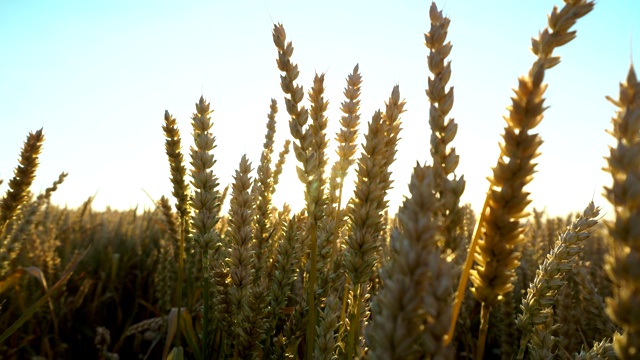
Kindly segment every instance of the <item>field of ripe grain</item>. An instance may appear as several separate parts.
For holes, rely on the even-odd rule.
[[[429,161],[414,165],[410,177],[396,182],[390,178],[403,132],[402,119],[406,104],[399,85],[393,86],[379,112],[361,114],[362,73],[358,64],[345,78],[343,98],[336,101],[342,113],[337,134],[329,134],[324,73],[316,74],[309,86],[302,83],[293,45],[282,23],[273,25],[272,36],[282,92],[268,103],[263,149],[258,159],[240,156],[230,184],[222,184],[213,166],[222,154],[216,151],[215,108],[202,95],[195,104],[190,129],[181,128],[169,109],[157,123],[164,133],[171,189],[145,211],[94,211],[91,197],[79,208],[60,207],[50,199],[68,175],[64,173],[40,194],[31,190],[45,138],[42,129],[28,133],[12,178],[5,180],[7,190],[0,202],[0,359],[552,359],[640,359],[640,85],[632,65],[620,84],[619,93],[607,98],[615,107],[609,130],[611,142],[604,170],[611,182],[602,190],[613,211],[606,217],[591,198],[576,206],[577,211],[558,218],[529,206],[534,196],[528,189],[533,180],[544,135],[535,130],[544,121],[547,72],[562,71],[557,49],[579,38],[573,26],[595,8],[592,0],[567,0],[548,14],[548,25],[530,41],[534,58],[527,72],[517,78],[483,204],[464,204],[460,201],[469,180],[461,174],[455,145],[459,124],[449,115],[455,106],[448,30],[455,25],[433,2],[429,11],[430,26],[424,36],[430,74],[424,102],[429,102]],[[285,162],[294,161],[305,207],[300,210],[274,205],[273,196],[279,188]],[[408,194],[398,209],[390,209],[388,195],[392,186],[408,186]],[[277,113],[287,117],[289,134],[282,145],[275,142]]]

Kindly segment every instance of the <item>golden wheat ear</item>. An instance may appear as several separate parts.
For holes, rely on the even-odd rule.
[[[581,252],[585,241],[590,237],[590,233],[597,224],[600,210],[591,201],[579,218],[570,225],[560,236],[556,242],[554,247],[546,256],[543,262],[539,267],[534,280],[527,291],[527,295],[522,301],[522,313],[517,315],[516,324],[522,333],[517,359],[523,359],[527,346],[531,340],[529,347],[530,356],[538,357],[551,356],[551,352],[556,339],[551,335],[553,320],[553,306],[557,293],[565,284],[564,275],[576,265],[575,257]],[[544,348],[537,348],[535,344],[545,344]]]
[[[51,195],[56,191],[59,185],[63,183],[68,173],[63,172],[59,176],[57,180],[53,182],[52,186],[47,188],[44,193],[39,194],[34,201],[26,203],[15,219],[10,229],[5,236],[0,236],[0,279],[5,277],[8,273],[13,273],[20,264],[19,256],[26,239],[34,235],[34,223],[38,220],[37,215],[44,206],[50,202]],[[51,260],[52,257],[45,256],[45,259]],[[49,267],[50,270],[55,267]],[[54,254],[53,258],[57,257]]]
[[[27,198],[28,190],[33,182],[36,170],[39,164],[38,159],[41,152],[44,137],[42,129],[35,132],[30,132],[27,137],[22,149],[19,160],[19,164],[14,171],[14,176],[8,183],[9,189],[0,203],[0,234],[4,233],[4,228],[9,221],[15,216],[18,209],[24,202]]]
[[[444,241],[440,245],[455,255],[459,247],[463,246],[464,237],[460,235],[459,228],[462,224],[463,214],[459,207],[460,199],[465,187],[464,177],[456,177],[455,172],[459,162],[459,157],[451,144],[457,133],[458,126],[454,119],[447,117],[453,106],[454,100],[454,94],[453,87],[446,88],[451,75],[451,62],[446,60],[452,49],[451,42],[446,42],[450,20],[439,11],[433,2],[429,12],[431,24],[429,32],[425,34],[425,45],[430,51],[428,57],[428,67],[432,74],[429,78],[426,93],[430,103],[429,118],[429,124],[431,129],[430,152],[433,160],[434,182],[434,190],[441,202],[439,213],[445,218],[442,231]]]
[[[276,99],[271,99],[270,106],[270,110],[268,114],[267,131],[259,165],[256,170],[257,175],[252,188],[252,193],[255,193],[256,201],[256,215],[254,220],[255,234],[258,243],[257,262],[256,272],[261,273],[261,269],[265,267],[268,260],[269,238],[269,233],[273,230],[273,225],[270,219],[272,208],[272,197],[274,190],[273,172],[271,167],[272,157],[274,150],[274,138],[276,131],[276,115],[278,111]]]
[[[615,221],[607,221],[609,233],[609,253],[606,259],[605,269],[614,284],[612,297],[606,299],[606,311],[613,321],[622,328],[623,333],[614,336],[613,345],[616,353],[620,359],[636,359],[640,354],[640,313],[637,309],[640,302],[640,285],[638,281],[640,270],[640,242],[637,237],[640,232],[640,194],[637,190],[640,186],[640,156],[638,150],[640,146],[640,138],[638,134],[640,127],[640,85],[633,67],[631,65],[625,83],[621,84],[618,100],[608,99],[619,108],[616,114],[612,119],[613,129],[610,133],[617,141],[616,147],[611,147],[606,170],[612,175],[613,184],[605,189],[605,195],[613,206],[615,213]]]
[[[515,277],[515,270],[519,265],[520,254],[517,250],[518,246],[523,240],[523,229],[519,220],[527,216],[525,209],[531,201],[524,187],[532,180],[536,164],[534,160],[539,154],[538,150],[543,140],[536,134],[531,132],[542,120],[545,107],[543,98],[547,85],[543,83],[546,71],[559,63],[559,57],[552,55],[555,49],[575,39],[576,32],[570,30],[577,20],[593,10],[594,3],[586,0],[566,0],[563,9],[554,8],[548,18],[548,27],[540,32],[538,38],[532,39],[532,51],[537,57],[527,75],[518,78],[518,86],[512,99],[512,105],[508,107],[509,114],[504,117],[507,124],[504,130],[503,141],[500,145],[501,152],[497,164],[493,168],[493,175],[489,177],[490,185],[462,275],[456,298],[449,337],[453,334],[458,310],[466,288],[466,279],[468,275],[473,283],[472,292],[476,299],[482,303],[481,322],[476,356],[479,360],[483,356],[491,308],[502,300],[504,295],[512,290]],[[472,271],[468,272],[475,259],[476,265]]]
[[[194,210],[192,217],[193,238],[201,252],[203,287],[203,311],[202,334],[202,353],[205,358],[210,350],[212,329],[210,318],[210,252],[220,247],[220,236],[215,229],[219,220],[220,204],[220,194],[218,189],[219,183],[212,170],[215,160],[212,151],[215,147],[215,138],[210,131],[212,126],[210,104],[201,97],[196,105],[196,113],[192,115],[193,135],[195,146],[191,148],[191,164],[193,168],[191,172],[194,194],[191,198],[191,206]]]
[[[424,358],[443,359],[453,358],[454,348],[443,344],[451,312],[451,299],[453,284],[453,263],[446,259],[435,240],[441,227],[441,219],[437,212],[441,202],[434,196],[435,174],[433,167],[416,165],[409,186],[411,196],[404,201],[397,215],[399,225],[392,230],[390,248],[390,258],[381,268],[382,287],[372,303],[372,320],[366,330],[367,340],[370,347],[370,355],[372,359],[420,359]]]
[[[347,341],[347,357],[351,358],[359,347],[359,340],[362,336],[361,319],[361,312],[368,307],[366,300],[369,280],[372,276],[379,262],[382,239],[386,235],[385,226],[384,211],[387,207],[386,195],[391,186],[389,166],[395,161],[396,148],[401,124],[399,118],[404,111],[405,101],[400,98],[399,86],[395,85],[386,104],[386,110],[384,114],[379,111],[375,112],[369,124],[362,153],[358,163],[356,187],[352,201],[347,210],[350,221],[343,264],[353,291],[353,302],[349,310],[351,314],[350,325]]]
[[[181,147],[181,138],[176,119],[167,111],[165,111],[164,118],[164,124],[162,127],[166,138],[165,143],[165,150],[169,160],[171,180],[173,187],[173,194],[177,202],[175,206],[181,221],[188,218],[190,212],[188,200],[189,189],[185,179],[186,173],[186,169],[184,165],[184,159]]]

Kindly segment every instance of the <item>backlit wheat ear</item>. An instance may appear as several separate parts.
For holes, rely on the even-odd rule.
[[[178,260],[177,269],[178,274],[177,285],[177,304],[178,308],[182,307],[182,292],[183,280],[186,268],[187,278],[194,279],[197,275],[198,263],[196,245],[191,236],[190,223],[191,211],[189,201],[189,189],[186,178],[186,168],[184,165],[184,158],[181,146],[181,138],[176,119],[167,111],[165,111],[164,118],[164,123],[162,127],[165,137],[165,151],[167,155],[170,167],[170,177],[173,187],[172,193],[176,201],[175,207],[177,211],[179,219],[177,224],[179,229],[176,250]],[[189,285],[186,293],[192,293],[193,289]],[[186,284],[191,284],[194,282],[190,281]]]
[[[19,159],[19,163],[14,172],[14,176],[8,183],[9,189],[0,203],[0,235],[2,235],[6,225],[15,215],[18,209],[27,198],[28,191],[35,177],[36,170],[39,164],[38,160],[44,140],[42,129],[35,132],[30,132],[23,146]]]
[[[283,148],[279,154],[278,159],[275,165],[272,177],[272,180],[274,187],[279,183],[279,177],[281,174],[286,160],[286,156],[288,155],[290,147],[291,142],[288,138],[284,143]]]
[[[343,93],[346,99],[341,105],[341,110],[344,114],[340,120],[341,127],[339,131],[336,135],[338,160],[332,166],[329,183],[327,216],[331,218],[327,220],[332,222],[333,232],[330,241],[331,250],[329,256],[329,265],[331,269],[335,260],[340,246],[339,237],[339,232],[343,229],[345,222],[345,214],[342,201],[343,195],[344,182],[350,167],[355,163],[354,157],[356,153],[356,141],[358,134],[358,128],[360,121],[360,102],[359,98],[361,90],[362,77],[359,71],[359,65],[355,65],[352,73],[347,76],[347,84]]]
[[[171,242],[171,246],[177,249],[179,245],[179,227],[178,222],[172,211],[169,201],[165,196],[161,196],[157,203],[157,208],[159,208],[162,214],[163,222],[165,227],[166,227],[165,231],[169,234]]]
[[[354,157],[356,153],[356,141],[358,134],[358,127],[360,123],[360,98],[362,80],[362,76],[359,71],[359,65],[356,65],[351,73],[347,78],[347,84],[343,93],[346,99],[341,105],[341,110],[344,114],[340,120],[341,127],[339,131],[336,135],[336,140],[338,144],[336,152],[338,156],[338,160],[334,164],[332,168],[332,179],[335,183],[331,191],[331,196],[337,197],[336,208],[340,211],[344,180],[350,168],[355,162]]]
[[[322,201],[326,182],[324,174],[327,161],[325,153],[328,143],[325,132],[329,120],[324,116],[328,106],[328,102],[324,97],[324,74],[320,75],[316,74],[313,81],[313,85],[311,89],[308,93],[309,100],[311,104],[310,111],[310,115],[312,122],[309,128],[313,137],[313,150],[312,154],[316,161],[313,187],[318,189],[311,194],[316,202],[316,211],[322,212]],[[316,196],[315,192],[319,193]]]
[[[269,303],[269,307],[267,316],[268,322],[266,333],[268,337],[273,337],[278,320],[285,318],[285,308],[290,300],[292,285],[298,275],[298,269],[302,256],[303,246],[299,232],[299,221],[297,217],[293,216],[283,225],[284,229],[284,238],[278,244],[275,254],[273,276],[267,298]]]
[[[336,339],[337,337],[334,332],[337,327],[340,316],[340,300],[336,292],[332,292],[325,298],[325,306],[320,315],[318,328],[317,341],[313,359],[332,359],[335,357],[336,345]]]
[[[612,174],[613,186],[605,188],[605,195],[614,207],[615,221],[606,222],[609,232],[609,254],[606,259],[606,271],[614,284],[613,297],[606,299],[607,313],[616,324],[622,327],[623,334],[614,336],[613,346],[619,359],[637,359],[640,354],[640,285],[638,278],[640,271],[640,241],[638,241],[640,232],[640,192],[637,190],[640,186],[640,86],[633,67],[631,66],[624,84],[620,85],[619,100],[608,99],[619,108],[612,120],[613,130],[609,132],[617,141],[616,147],[611,147],[606,170]]]
[[[579,298],[581,305],[581,311],[588,320],[584,331],[593,339],[601,339],[610,336],[616,332],[616,327],[608,316],[604,310],[604,301],[599,291],[594,285],[586,271],[589,267],[582,263],[572,269],[572,277],[579,286],[580,291]],[[591,263],[589,266],[593,266]]]
[[[162,239],[159,250],[159,270],[154,276],[157,284],[156,287],[162,310],[170,310],[175,304],[178,308],[182,307],[182,284],[183,280],[182,273],[184,265],[184,259],[178,258],[184,255],[183,242],[184,238],[180,233],[179,219],[175,215],[172,210],[171,205],[166,197],[163,195],[157,203],[157,207],[160,211],[162,215],[162,220],[167,236]],[[175,297],[176,302],[174,304],[174,292],[179,295]],[[176,280],[181,282],[178,286]],[[177,280],[175,274],[179,274]],[[176,267],[176,260],[178,260],[178,264]]]
[[[443,257],[435,241],[440,225],[440,220],[437,216],[437,210],[440,205],[434,194],[433,188],[435,184],[433,168],[416,165],[409,185],[411,197],[406,199],[398,214],[399,226],[392,230],[390,260],[382,267],[381,274],[383,285],[372,305],[372,321],[366,329],[366,333],[372,359],[452,358],[452,349],[443,346],[443,339],[450,314],[451,276],[453,265]],[[447,293],[443,298],[439,297],[443,291]]]
[[[278,50],[277,66],[285,74],[281,76],[281,88],[288,97],[284,97],[287,111],[291,117],[289,124],[291,134],[297,141],[293,143],[294,154],[302,166],[297,167],[298,177],[305,186],[305,198],[307,214],[310,218],[309,227],[309,258],[308,297],[309,313],[307,321],[306,344],[307,359],[313,357],[317,318],[317,307],[315,295],[317,272],[317,231],[318,223],[323,215],[322,205],[324,186],[323,169],[320,165],[325,163],[324,152],[326,145],[324,138],[324,128],[326,124],[324,113],[327,105],[322,96],[324,89],[323,84],[324,78],[316,75],[310,97],[312,102],[313,124],[306,126],[309,116],[307,109],[299,106],[304,97],[304,91],[302,87],[294,83],[299,74],[297,65],[291,62],[293,47],[291,42],[286,42],[286,35],[283,25],[274,25],[273,40]]]
[[[344,258],[344,266],[353,288],[353,303],[350,310],[352,315],[347,346],[347,357],[351,358],[355,349],[355,342],[359,340],[361,335],[360,324],[360,313],[363,308],[365,285],[371,277],[379,256],[381,242],[384,235],[384,223],[383,212],[387,205],[386,195],[391,186],[389,167],[395,159],[396,147],[400,126],[399,116],[403,112],[405,102],[400,100],[399,86],[395,86],[386,105],[386,111],[384,115],[377,111],[369,124],[368,131],[365,137],[364,151],[358,162],[358,175],[353,199],[348,209],[350,223],[349,234],[346,240],[347,249]]]
[[[197,112],[193,114],[193,137],[196,145],[191,149],[192,181],[194,188],[194,194],[191,201],[194,212],[192,216],[192,225],[194,232],[194,239],[202,250],[212,250],[216,245],[218,235],[213,231],[218,219],[213,216],[218,213],[220,205],[219,200],[218,181],[211,170],[215,163],[214,156],[210,153],[215,147],[215,137],[210,133],[212,125],[210,105],[202,96],[196,106]]]
[[[490,178],[490,187],[481,215],[478,231],[482,229],[482,237],[478,242],[478,236],[474,236],[474,242],[470,247],[470,256],[476,261],[476,266],[470,273],[473,284],[472,292],[478,301],[482,302],[482,320],[478,339],[477,358],[482,358],[491,307],[500,301],[503,295],[512,290],[516,267],[518,267],[520,254],[516,251],[516,247],[522,240],[522,228],[519,220],[527,215],[525,209],[530,201],[523,187],[530,182],[536,165],[533,161],[539,154],[538,149],[542,142],[538,135],[530,132],[541,122],[545,108],[543,96],[547,86],[543,83],[546,70],[558,64],[560,60],[552,54],[554,49],[571,41],[576,35],[575,31],[568,31],[578,20],[592,10],[593,2],[582,0],[566,0],[565,6],[559,11],[556,6],[548,18],[548,27],[540,33],[538,38],[532,40],[532,51],[537,57],[527,76],[519,77],[519,83],[505,119],[507,126],[503,135],[504,143],[500,144],[501,154]],[[463,289],[462,282],[458,290],[459,298]],[[463,270],[462,278],[467,277]]]
[[[191,148],[192,182],[194,189],[194,194],[190,201],[194,211],[192,218],[193,239],[201,250],[202,262],[203,286],[203,325],[202,354],[206,358],[208,353],[211,339],[209,337],[212,329],[209,323],[210,300],[209,261],[209,251],[217,248],[220,244],[220,238],[215,229],[219,219],[218,215],[220,207],[220,195],[218,189],[218,181],[213,173],[212,168],[215,163],[214,157],[211,153],[215,146],[215,139],[210,131],[212,126],[210,105],[201,96],[196,106],[196,112],[192,116],[193,134],[195,146]]]
[[[347,78],[347,86],[344,91],[346,100],[342,102],[341,110],[344,114],[340,119],[341,128],[336,135],[338,146],[336,151],[338,158],[332,166],[324,206],[325,215],[320,226],[321,230],[318,239],[318,267],[328,269],[319,274],[318,283],[318,296],[323,297],[329,292],[339,291],[348,293],[349,287],[343,286],[345,278],[342,272],[342,259],[340,251],[342,240],[341,234],[344,230],[346,223],[346,213],[342,203],[345,178],[350,167],[355,162],[353,158],[356,152],[356,146],[355,142],[357,137],[360,116],[359,111],[359,97],[362,78],[359,72],[359,67],[357,64]],[[348,296],[343,295],[342,304],[341,320],[337,322],[341,324],[340,334],[345,334],[346,324],[345,317]],[[325,320],[322,329],[328,332],[328,326],[334,322]],[[327,334],[321,335],[326,338]],[[335,288],[330,290],[330,286]],[[321,351],[322,354],[328,354]]]
[[[610,339],[606,339],[599,342],[595,343],[591,349],[582,349],[579,353],[574,355],[573,360],[585,360],[616,359],[617,357],[614,348]]]
[[[338,205],[342,196],[342,185],[350,167],[356,162],[353,158],[356,153],[356,142],[360,120],[360,112],[359,114],[360,102],[359,98],[361,91],[362,77],[359,71],[359,65],[355,65],[352,73],[347,76],[347,86],[343,92],[346,99],[341,105],[341,110],[344,115],[340,118],[341,129],[336,135],[338,146],[336,152],[339,158],[334,165],[335,179],[338,185]],[[340,204],[336,207],[340,208]]]
[[[439,11],[433,2],[429,12],[431,23],[431,28],[425,35],[425,44],[430,50],[428,57],[428,66],[433,75],[428,80],[428,86],[426,93],[430,101],[429,124],[431,129],[430,152],[433,160],[434,180],[434,190],[441,202],[440,214],[445,218],[442,233],[445,240],[444,247],[455,254],[461,240],[457,229],[462,221],[462,213],[459,208],[460,197],[464,191],[465,185],[464,177],[449,179],[455,171],[459,162],[459,157],[456,153],[455,148],[450,147],[456,135],[458,126],[454,119],[445,119],[452,108],[454,100],[453,87],[446,88],[451,75],[451,61],[444,62],[451,52],[452,46],[450,42],[445,43],[450,20]]]
[[[247,335],[246,320],[250,317],[249,310],[246,306],[254,280],[256,261],[256,253],[259,245],[254,241],[252,225],[254,213],[254,200],[250,194],[251,180],[249,175],[252,170],[247,157],[243,156],[234,176],[234,182],[232,188],[229,221],[229,227],[227,236],[230,240],[230,251],[228,260],[231,278],[231,286],[228,291],[229,300],[232,312],[232,328],[235,339],[235,353],[244,354],[250,344]]]
[[[267,240],[270,225],[269,218],[272,204],[271,201],[274,190],[273,176],[271,167],[274,139],[276,131],[276,115],[278,111],[276,99],[271,99],[270,110],[268,114],[267,131],[260,161],[256,171],[257,175],[254,185],[257,195],[255,225],[256,229],[255,236],[258,244],[257,261],[257,271],[261,272],[263,265],[266,261],[267,249],[268,245]]]
[[[167,111],[165,110],[163,130],[166,138],[165,143],[165,148],[168,158],[170,166],[171,180],[173,187],[173,195],[176,199],[176,209],[181,220],[188,219],[190,214],[189,203],[189,189],[185,179],[186,171],[184,164],[184,159],[181,147],[181,138],[176,119]],[[188,229],[183,230],[188,234]],[[184,224],[188,225],[188,221]]]
[[[557,240],[554,247],[537,270],[535,279],[527,291],[527,295],[522,301],[522,313],[517,316],[516,324],[522,332],[518,359],[523,359],[527,344],[536,330],[552,331],[548,325],[553,322],[553,311],[552,307],[555,302],[556,293],[565,284],[564,275],[577,265],[573,259],[581,252],[584,241],[589,238],[591,229],[598,223],[599,209],[591,202],[585,209],[582,214]]]
[[[68,173],[61,173],[56,181],[33,201],[28,204],[25,209],[21,210],[18,218],[13,218],[19,221],[12,227],[10,234],[0,237],[0,279],[6,275],[15,271],[16,267],[15,260],[22,248],[26,237],[30,235],[38,213],[45,204],[50,201],[51,196],[63,182]]]

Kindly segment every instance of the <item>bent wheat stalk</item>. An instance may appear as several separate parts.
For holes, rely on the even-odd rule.
[[[576,31],[569,31],[578,19],[590,12],[594,6],[593,2],[584,0],[565,0],[565,6],[560,10],[555,6],[548,19],[548,27],[541,31],[537,39],[532,39],[532,51],[537,57],[527,75],[519,78],[519,83],[505,119],[507,126],[503,135],[504,143],[500,145],[500,156],[490,179],[490,186],[476,231],[467,262],[461,280],[467,277],[466,271],[470,266],[468,262],[477,261],[476,267],[470,271],[470,277],[473,284],[472,293],[482,304],[481,319],[476,358],[482,360],[488,325],[490,309],[501,300],[503,295],[512,290],[515,269],[519,264],[520,255],[516,250],[516,245],[522,241],[522,230],[519,219],[527,216],[525,209],[530,202],[524,188],[532,179],[536,164],[532,161],[539,155],[538,149],[542,142],[538,134],[529,133],[542,121],[545,108],[543,96],[547,86],[543,82],[546,71],[559,63],[559,57],[553,55],[553,50],[573,40],[576,35]],[[461,282],[455,303],[461,302],[466,285]],[[449,338],[451,338],[457,317],[457,310],[452,319]],[[478,234],[482,230],[482,239]],[[460,309],[457,303],[454,309]]]

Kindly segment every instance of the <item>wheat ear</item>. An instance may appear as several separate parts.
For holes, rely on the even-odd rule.
[[[433,297],[441,286],[451,285],[452,280],[446,281],[447,271],[452,271],[452,264],[441,256],[441,251],[436,245],[436,237],[441,224],[436,212],[440,204],[434,193],[435,180],[432,167],[416,165],[409,186],[411,197],[405,200],[397,215],[400,224],[391,231],[391,259],[382,267],[381,276],[383,283],[378,295],[374,297],[372,307],[372,321],[366,329],[367,341],[370,347],[369,355],[374,359],[409,359],[450,357],[439,351],[446,329],[439,335],[429,333],[435,322],[443,320],[448,323],[447,315],[451,312],[446,310],[449,304],[442,309],[438,301]],[[422,339],[428,338],[429,342]]]
[[[291,142],[288,138],[284,143],[283,148],[280,152],[276,163],[274,167],[272,178],[274,189],[276,185],[277,185],[279,181],[279,177],[282,173],[283,167],[286,161],[286,157],[289,152]]]
[[[184,158],[181,146],[181,138],[176,119],[167,111],[165,111],[164,118],[164,124],[162,128],[165,135],[165,151],[167,155],[170,167],[170,178],[173,186],[173,190],[172,194],[176,200],[175,207],[179,217],[179,231],[177,240],[177,253],[178,261],[177,274],[178,274],[176,294],[176,306],[181,309],[183,300],[183,291],[185,272],[185,267],[188,271],[187,280],[187,296],[192,298],[193,288],[193,280],[198,267],[195,245],[190,235],[190,222],[191,210],[189,204],[189,189],[186,179],[186,168],[184,165]],[[178,318],[182,315],[178,312]],[[192,303],[189,299],[188,304]],[[187,263],[185,266],[185,259]]]
[[[353,290],[352,316],[347,343],[347,358],[352,357],[356,340],[360,338],[360,314],[364,297],[364,285],[371,277],[379,255],[381,238],[384,233],[384,225],[383,212],[387,205],[386,195],[391,186],[389,167],[394,159],[400,126],[399,117],[403,110],[405,102],[400,100],[399,88],[396,84],[386,105],[386,111],[383,116],[378,110],[373,116],[368,128],[368,132],[365,137],[364,151],[358,163],[358,175],[353,200],[348,209],[350,223],[349,234],[346,240],[347,249],[344,258],[344,266]]]
[[[640,192],[636,189],[640,187],[640,85],[633,67],[631,65],[625,83],[621,84],[618,100],[607,98],[619,108],[612,120],[613,130],[609,132],[617,141],[616,147],[611,147],[606,170],[612,175],[613,184],[605,189],[605,194],[613,206],[615,213],[615,221],[606,222],[609,232],[609,254],[606,259],[605,270],[614,284],[612,297],[606,299],[607,313],[616,324],[622,327],[623,334],[614,336],[613,345],[617,354],[620,359],[634,359],[640,356],[640,285],[637,278],[640,271],[640,243],[639,239],[640,229]]]
[[[206,359],[209,351],[210,334],[209,313],[210,309],[209,252],[220,245],[220,235],[214,230],[219,219],[218,215],[220,207],[218,185],[218,181],[211,170],[215,162],[214,157],[211,153],[215,146],[215,139],[211,132],[212,125],[210,105],[201,96],[196,106],[196,112],[192,116],[193,134],[195,146],[191,148],[191,164],[193,168],[191,172],[194,194],[191,199],[191,205],[194,210],[192,217],[193,238],[201,251],[202,263],[204,302],[203,306],[202,353]]]
[[[431,26],[429,32],[425,34],[425,44],[430,51],[428,58],[428,65],[433,77],[428,78],[428,87],[425,91],[430,102],[429,123],[431,129],[430,152],[433,160],[434,182],[434,190],[441,201],[440,213],[444,219],[443,229],[444,247],[455,254],[460,241],[458,228],[462,221],[462,213],[459,208],[460,197],[464,191],[465,185],[464,177],[456,178],[454,174],[459,162],[459,157],[450,145],[457,133],[458,125],[452,118],[446,119],[453,106],[454,100],[453,87],[446,88],[451,75],[451,61],[444,62],[451,52],[452,47],[451,43],[446,41],[450,19],[446,17],[437,8],[433,2],[429,11]],[[449,178],[453,174],[453,179]]]
[[[229,217],[229,227],[227,231],[227,237],[230,242],[230,248],[228,260],[231,278],[231,285],[228,291],[229,300],[232,312],[232,325],[235,341],[236,352],[248,346],[245,335],[245,325],[244,320],[249,316],[246,304],[255,273],[257,245],[253,237],[252,223],[254,212],[253,198],[250,193],[251,181],[249,174],[252,170],[247,157],[243,155],[238,168],[235,173],[232,187]]]
[[[470,273],[473,284],[472,293],[482,303],[481,324],[478,339],[477,358],[481,359],[483,355],[490,310],[501,298],[503,294],[512,290],[513,280],[520,255],[516,250],[516,245],[522,241],[522,230],[519,220],[527,215],[525,209],[530,201],[523,187],[531,181],[536,164],[532,161],[539,155],[538,149],[542,142],[538,135],[530,133],[542,120],[545,108],[543,96],[547,86],[543,82],[546,70],[558,64],[560,60],[552,54],[554,49],[571,41],[576,35],[575,31],[568,31],[578,20],[592,10],[593,2],[582,0],[567,0],[561,11],[555,6],[548,20],[548,25],[532,43],[532,51],[537,57],[527,76],[520,77],[508,114],[505,118],[507,126],[503,135],[504,143],[500,145],[501,154],[490,179],[490,186],[469,252],[467,262],[461,276],[449,335],[453,334],[458,309],[466,287],[466,273],[474,259],[478,263]],[[479,240],[479,234],[482,230],[483,237]]]
[[[556,293],[565,283],[562,277],[575,266],[574,257],[581,252],[584,241],[589,238],[591,229],[598,223],[599,210],[592,201],[585,209],[580,217],[559,237],[554,247],[537,270],[535,279],[527,291],[527,295],[523,300],[521,305],[522,313],[517,316],[516,324],[522,333],[517,359],[523,359],[526,346],[535,330],[549,330],[547,324],[553,321],[553,312],[552,307],[555,301]]]
[[[580,353],[574,354],[573,360],[612,360],[617,359],[616,353],[610,339],[606,339],[595,343],[591,349],[582,349]]]
[[[360,123],[360,101],[359,99],[361,91],[362,77],[359,71],[359,65],[356,65],[351,73],[347,78],[347,84],[343,93],[346,99],[341,105],[341,110],[344,114],[340,120],[341,129],[336,135],[336,140],[338,144],[336,152],[338,156],[338,160],[333,164],[331,177],[332,183],[330,195],[336,199],[331,201],[336,207],[335,219],[336,223],[336,231],[342,227],[343,219],[341,215],[343,188],[344,181],[350,168],[355,162],[354,157],[356,153],[356,141],[358,134],[358,127]],[[337,241],[332,251],[332,257],[337,253]]]
[[[313,357],[317,318],[317,306],[315,296],[317,269],[317,231],[318,223],[323,215],[324,167],[326,161],[324,153],[327,144],[324,133],[326,122],[324,115],[327,105],[322,95],[324,90],[324,76],[315,76],[314,85],[309,95],[312,105],[311,115],[313,123],[305,128],[310,114],[307,109],[299,105],[305,93],[302,87],[294,83],[299,74],[298,67],[291,62],[293,47],[291,42],[286,42],[286,35],[283,25],[274,25],[273,40],[278,50],[278,56],[277,63],[280,70],[285,74],[281,76],[281,86],[285,94],[289,96],[284,98],[287,111],[291,117],[289,124],[291,134],[297,141],[293,143],[294,154],[303,167],[297,167],[298,177],[305,186],[305,197],[309,219],[309,253],[308,300],[309,310],[306,337],[306,346],[307,358]]]
[[[52,193],[56,191],[59,185],[62,184],[68,174],[63,172],[59,176],[57,180],[53,183],[51,187],[47,188],[44,193],[38,195],[35,200],[29,203],[24,209],[20,211],[19,220],[16,224],[12,226],[10,234],[0,237],[0,278],[4,278],[5,275],[15,270],[15,262],[26,239],[29,235],[36,219],[36,215],[43,205],[49,201]]]
[[[14,176],[8,183],[9,189],[0,203],[0,236],[4,233],[5,226],[15,215],[18,209],[24,202],[27,198],[28,191],[35,177],[36,170],[39,164],[38,160],[44,140],[45,139],[41,128],[35,132],[30,132],[27,137],[22,149],[19,160],[19,164],[14,171]]]
[[[276,99],[271,99],[270,110],[268,114],[267,131],[260,162],[256,170],[257,174],[254,186],[257,198],[256,200],[255,235],[258,244],[257,261],[257,271],[260,272],[267,260],[268,236],[270,224],[268,223],[271,209],[271,203],[272,195],[274,190],[273,177],[271,166],[271,158],[274,151],[273,147],[276,130],[276,115],[278,111]]]

